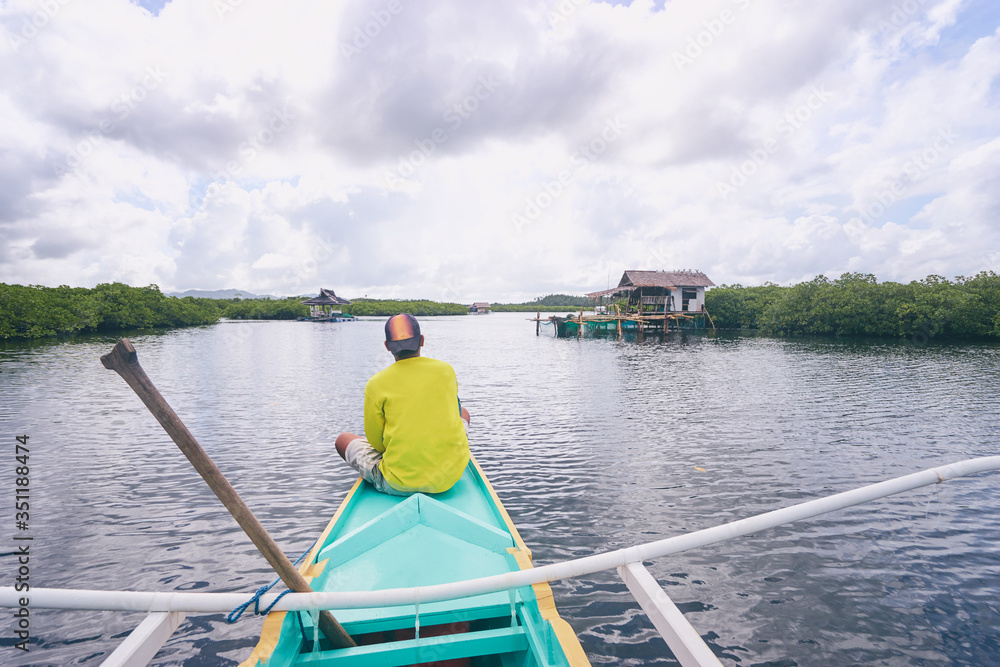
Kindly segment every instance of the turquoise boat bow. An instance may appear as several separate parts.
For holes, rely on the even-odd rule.
[[[478,463],[473,457],[458,484],[443,494],[397,497],[381,494],[359,479],[299,569],[316,591],[362,591],[412,587],[460,581],[532,568],[531,555]],[[317,632],[310,614],[303,612],[272,612],[266,619],[259,644],[241,667],[369,665],[389,666],[451,661],[446,664],[534,667],[590,665],[572,628],[558,615],[549,585],[542,583],[517,589],[418,605],[330,610],[360,646],[346,649],[329,649]]]

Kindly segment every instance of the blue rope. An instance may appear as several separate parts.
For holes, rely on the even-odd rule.
[[[279,582],[281,581],[280,577],[269,584],[259,588],[249,600],[235,608],[227,617],[227,622],[231,624],[236,622],[250,605],[254,604],[254,611],[255,615],[267,615],[271,610],[283,596],[291,592],[291,590],[287,589],[278,595],[272,603],[264,610],[260,611],[259,606],[260,598]],[[316,542],[314,542],[308,549],[299,556],[293,564],[293,566],[298,566],[303,559],[312,549]]]

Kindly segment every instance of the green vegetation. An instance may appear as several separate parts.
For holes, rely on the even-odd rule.
[[[555,312],[574,312],[583,309],[591,309],[595,306],[592,300],[584,296],[574,296],[562,294],[551,294],[543,297],[539,297],[530,302],[515,304],[496,304],[491,306],[491,310],[495,312],[534,312],[538,311]]]
[[[386,317],[404,312],[417,316],[452,315],[468,315],[468,309],[466,305],[446,302],[442,303],[428,300],[390,300],[368,299],[354,299],[349,306],[343,306],[343,311],[356,317],[361,316],[382,316]]]
[[[164,296],[156,285],[138,288],[118,283],[101,284],[92,289],[82,288],[8,285],[0,283],[0,339],[32,338],[88,332],[114,331],[144,328],[176,327],[216,323],[221,318],[240,319],[288,320],[309,315],[309,308],[301,303],[301,296],[282,299],[217,299],[186,297],[182,298]],[[359,299],[344,308],[344,312],[358,316],[390,316],[404,311],[419,316],[468,314],[467,306],[454,303],[442,303],[426,300],[393,300]]]
[[[299,317],[305,317],[309,315],[309,308],[301,303],[301,297],[291,297],[283,299],[250,299],[246,300],[234,299],[223,300],[222,303],[227,304],[222,312],[222,317],[243,320],[251,319],[272,320],[293,320]]]
[[[776,300],[788,289],[771,283],[760,286],[743,287],[742,285],[724,285],[707,290],[705,295],[706,307],[717,327],[732,329],[759,329],[761,317]]]
[[[8,285],[0,283],[0,338],[33,338],[81,332],[95,332],[138,328],[186,326],[215,323],[222,312],[218,303],[209,299],[165,297],[156,285],[138,288],[118,283],[103,283],[93,289],[79,288]]]
[[[1000,338],[1000,274],[985,270],[973,277],[957,277],[953,282],[935,274],[906,284],[891,282],[878,283],[874,275],[849,272],[832,281],[824,276],[789,287],[767,284],[758,287],[722,286],[709,290],[706,295],[706,306],[718,328],[757,328],[761,333],[778,336],[809,334],[842,336],[905,337],[937,337],[957,339]]]
[[[905,284],[892,282],[879,283],[871,274],[846,273],[833,281],[822,275],[810,281],[787,287],[769,283],[762,286],[723,285],[707,291],[706,306],[719,329],[755,329],[768,336],[815,335],[968,339],[1000,339],[1000,274],[986,270],[972,277],[958,277],[951,281],[935,275]],[[0,339],[31,338],[78,333],[212,324],[222,317],[234,319],[292,319],[309,314],[299,297],[276,300],[251,300],[166,297],[156,285],[132,287],[119,283],[103,283],[92,289],[9,285],[0,283]],[[467,305],[423,300],[356,299],[342,310],[355,316],[387,317],[404,311],[419,316],[468,314]],[[592,308],[592,302],[585,297],[556,294],[538,298],[528,303],[492,305],[494,312],[575,311]]]

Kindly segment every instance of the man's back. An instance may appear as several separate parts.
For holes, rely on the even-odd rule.
[[[372,448],[384,453],[379,467],[386,480],[396,489],[434,493],[447,490],[460,478],[469,460],[469,448],[458,400],[456,374],[447,362],[418,356],[399,360],[372,377],[366,386],[364,411],[365,435]]]

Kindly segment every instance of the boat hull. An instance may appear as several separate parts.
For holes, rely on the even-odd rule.
[[[459,482],[443,494],[396,497],[379,493],[359,479],[300,568],[315,590],[330,591],[376,590],[440,584],[532,568],[531,555],[478,464],[473,458]],[[549,585],[541,584],[518,589],[426,604],[330,611],[361,646],[330,651],[318,637],[311,618],[307,613],[277,612],[268,615],[259,645],[241,667],[289,665],[402,665],[423,663],[501,665],[589,665],[573,630],[557,613]],[[414,636],[419,621],[420,637]]]

